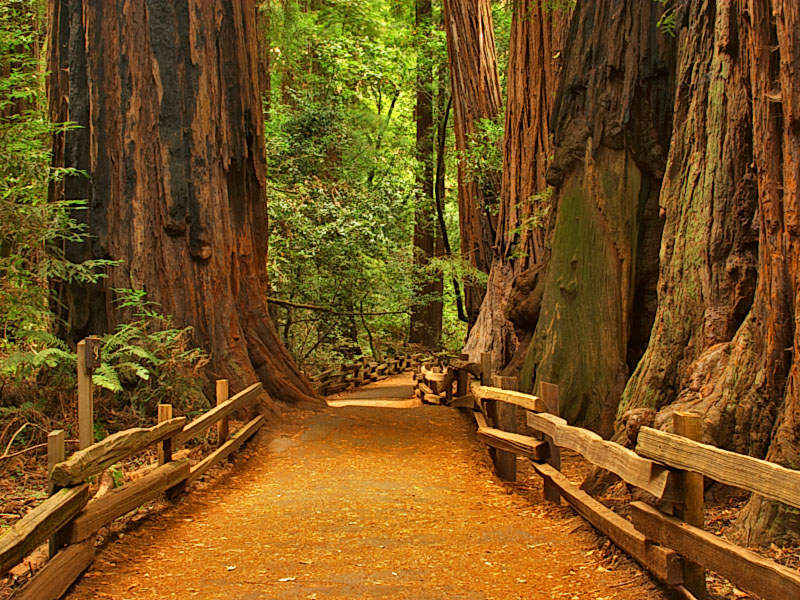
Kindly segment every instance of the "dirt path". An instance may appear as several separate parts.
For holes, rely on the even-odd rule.
[[[428,406],[403,408],[351,406],[288,413],[293,424],[260,438],[252,455],[179,503],[106,547],[69,596],[70,600],[103,598],[124,599],[200,598],[225,600],[392,598],[437,599],[660,599],[665,597],[631,562],[600,550],[597,537],[568,509],[547,507],[532,480],[510,488],[496,479],[466,417],[454,409]],[[350,400],[379,400],[402,404],[412,395],[410,377],[399,376],[346,397]]]

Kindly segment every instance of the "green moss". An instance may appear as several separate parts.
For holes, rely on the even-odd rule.
[[[540,320],[522,370],[521,379],[529,391],[536,390],[539,382],[546,381],[560,385],[561,414],[569,421],[605,432],[610,431],[627,374],[626,356],[630,299],[638,234],[641,175],[631,160],[623,153],[600,148],[596,161],[589,169],[572,173],[562,185],[551,261],[546,279]]]

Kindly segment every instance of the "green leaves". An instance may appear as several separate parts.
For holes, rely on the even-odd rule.
[[[73,217],[85,206],[84,201],[48,202],[48,188],[68,175],[79,176],[75,170],[51,168],[50,144],[55,132],[67,127],[52,125],[47,116],[44,89],[44,68],[34,48],[42,44],[42,36],[34,30],[35,3],[0,3],[0,156],[4,157],[0,162],[0,356],[30,352],[33,357],[44,347],[54,344],[27,335],[32,331],[46,332],[56,324],[50,306],[57,301],[53,293],[57,283],[94,282],[104,275],[102,270],[113,263],[101,259],[77,264],[65,260],[63,244],[84,240],[86,228]],[[50,364],[63,358],[51,354],[45,356]]]

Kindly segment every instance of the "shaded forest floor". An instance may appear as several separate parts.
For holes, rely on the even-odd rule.
[[[473,599],[542,598],[619,599],[664,598],[662,592],[632,562],[615,552],[567,509],[546,506],[532,477],[516,487],[502,484],[493,476],[485,451],[473,436],[474,425],[456,410],[429,406],[405,409],[350,406],[313,411],[293,410],[282,427],[261,437],[250,459],[238,462],[229,473],[160,514],[144,526],[107,545],[91,569],[68,596],[71,600],[95,598],[218,598],[248,600],[275,598],[456,598]],[[408,400],[412,382],[407,374],[349,395],[349,399]]]

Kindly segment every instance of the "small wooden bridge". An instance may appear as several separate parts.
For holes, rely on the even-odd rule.
[[[480,365],[462,360],[389,376],[389,372],[410,366],[399,360],[369,385],[330,397],[326,409],[290,409],[285,422],[255,438],[232,468],[211,481],[199,481],[209,468],[241,447],[264,423],[260,416],[229,434],[227,418],[258,395],[258,384],[230,398],[221,384],[218,407],[188,423],[164,410],[159,425],[110,437],[52,467],[55,495],[20,521],[0,542],[0,562],[6,571],[49,537],[53,557],[15,597],[42,600],[64,596],[72,600],[102,598],[210,598],[250,600],[278,598],[581,598],[667,598],[645,571],[690,598],[691,578],[708,567],[767,598],[800,598],[798,574],[639,502],[631,505],[633,524],[586,495],[559,469],[558,452],[577,453],[684,512],[697,501],[688,470],[800,506],[800,473],[709,447],[677,435],[642,429],[636,453],[560,420],[551,401],[513,391],[513,381],[492,378],[488,359]],[[89,501],[85,479],[154,442],[160,446],[160,465],[141,479]],[[164,492],[172,499],[155,516],[117,533],[96,549],[97,530]],[[219,449],[195,465],[171,459],[174,449],[213,426],[221,428]],[[606,535],[639,564],[609,547],[595,529]],[[530,430],[517,432],[521,422]]]

